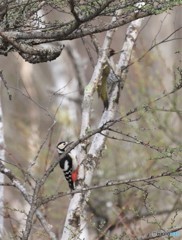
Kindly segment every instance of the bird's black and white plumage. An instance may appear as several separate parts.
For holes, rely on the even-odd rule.
[[[75,181],[77,180],[78,174],[78,163],[74,155],[70,152],[71,153],[66,154],[66,156],[65,156],[61,159],[60,160],[59,164],[61,169],[62,169],[66,179],[68,183],[71,190],[74,190],[75,188]],[[64,141],[62,141],[57,144],[57,150],[60,157],[61,158],[61,156],[65,151],[67,148],[72,142],[69,143]]]

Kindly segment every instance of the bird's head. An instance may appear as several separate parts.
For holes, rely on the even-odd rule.
[[[72,142],[62,141],[58,143],[57,146],[57,150],[59,154],[64,152],[66,149]]]

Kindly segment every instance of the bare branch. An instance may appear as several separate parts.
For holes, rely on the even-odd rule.
[[[58,198],[61,198],[72,194],[81,193],[87,192],[91,190],[97,190],[97,189],[110,187],[124,185],[129,185],[133,183],[137,184],[138,183],[145,183],[150,184],[154,182],[156,180],[161,178],[168,177],[181,176],[182,171],[182,167],[178,167],[173,170],[174,171],[163,172],[157,175],[154,175],[147,177],[135,179],[119,180],[109,180],[106,182],[102,184],[94,186],[87,187],[80,189],[75,190],[71,192],[65,192],[67,193],[61,192],[60,192],[51,196],[47,197],[41,199],[40,203],[40,207],[43,204],[45,204]],[[125,189],[124,191],[126,191]]]
[[[142,1],[143,5],[137,6],[141,2],[137,0],[131,1],[121,1],[115,0],[99,1],[95,0],[80,4],[76,1],[69,0],[69,10],[65,10],[67,6],[66,0],[56,4],[56,10],[73,16],[72,18],[64,22],[55,21],[51,22],[47,22],[44,18],[51,11],[54,9],[54,3],[50,4],[45,1],[27,1],[21,5],[13,1],[9,1],[2,5],[0,9],[2,21],[2,26],[0,32],[1,39],[0,40],[0,54],[7,55],[8,52],[13,51],[18,51],[21,56],[27,61],[34,63],[49,61],[56,59],[61,53],[63,47],[44,49],[41,47],[34,47],[37,45],[65,40],[70,40],[110,30],[124,25],[131,22],[131,21],[163,12],[170,8],[181,5],[180,1],[162,1],[158,2],[150,0]],[[114,21],[110,22],[110,18],[116,16],[118,10],[121,10],[120,18]],[[45,12],[43,16],[37,17],[38,13],[40,10]],[[109,21],[105,22],[104,16],[108,16]],[[49,6],[49,11],[45,10],[45,6]],[[32,24],[38,21],[39,25]]]
[[[51,240],[55,240],[57,239],[55,235],[51,230],[52,226],[49,224],[47,222],[40,211],[38,210],[36,205],[32,205],[33,201],[32,195],[28,193],[24,186],[21,183],[13,174],[9,169],[5,168],[5,167],[0,160],[0,171],[1,173],[6,175],[10,180],[11,181],[13,186],[17,188],[21,193],[26,201],[33,207],[32,215],[34,211],[36,215],[39,220],[47,233],[49,236]],[[30,233],[31,225],[31,221],[29,221],[29,222],[26,226],[26,230],[25,230],[27,235],[28,235],[29,231]],[[27,236],[26,236],[25,236],[21,239],[27,239]],[[30,229],[27,229],[28,228]]]
[[[12,96],[9,90],[6,80],[5,80],[3,75],[3,71],[0,71],[0,77],[2,81],[3,82],[6,89],[7,89],[8,97],[9,95],[9,100],[12,100]]]

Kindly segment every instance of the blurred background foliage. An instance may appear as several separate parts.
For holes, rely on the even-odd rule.
[[[10,102],[5,88],[1,88],[5,133],[7,166],[11,169],[26,186],[34,187],[34,180],[29,177],[26,171],[30,172],[36,178],[43,175],[48,166],[57,158],[55,146],[59,140],[75,140],[79,135],[81,119],[81,102],[83,95],[81,96],[73,61],[65,50],[58,59],[50,63],[31,65],[20,58],[17,54],[13,53],[6,57],[0,57],[1,67],[12,97]],[[93,184],[100,184],[113,179],[127,179],[142,178],[160,174],[177,168],[181,162],[182,156],[181,136],[182,128],[181,90],[150,105],[149,109],[139,111],[114,126],[114,130],[119,132],[110,132],[106,145],[93,179]],[[149,183],[142,182],[94,190],[88,203],[88,219],[91,239],[136,239],[157,229],[168,229],[178,227],[181,222],[181,176],[173,177],[164,177]],[[132,60],[134,64],[129,67],[127,79],[121,95],[117,116],[122,116],[135,107],[143,105],[151,101],[172,89],[180,79],[177,69],[181,67],[181,32],[177,32],[174,37],[179,39],[160,44],[145,55],[142,59],[138,60],[154,44],[160,41],[180,26],[180,14],[181,8],[177,8],[170,14],[164,14],[146,19],[133,52]],[[8,239],[14,239],[20,233],[28,206],[16,190],[8,186],[5,190],[5,226]],[[62,231],[69,202],[69,196],[50,201],[41,208],[57,235]],[[66,43],[79,54],[85,78],[82,83],[85,87],[94,71],[88,55],[89,48],[94,62],[97,57],[89,37]],[[61,171],[58,166],[52,173],[43,187],[40,196],[48,196],[60,192],[68,191],[68,186]],[[92,116],[92,130],[96,127],[103,110],[102,103],[95,92]],[[117,31],[113,41],[112,48],[117,51],[121,49],[125,36],[126,25]],[[32,232],[31,239],[48,239],[36,219]],[[98,34],[97,38],[101,45],[105,34]],[[115,55],[113,60],[117,61],[119,56]],[[56,123],[51,127],[55,115]]]

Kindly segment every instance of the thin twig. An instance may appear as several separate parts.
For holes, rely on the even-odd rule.
[[[182,170],[182,168],[178,168],[178,167],[172,171],[164,172],[161,173],[157,175],[153,175],[148,177],[134,179],[120,180],[109,180],[106,182],[105,183],[94,186],[92,186],[76,190],[69,192],[60,192],[54,195],[48,197],[42,198],[41,197],[40,206],[46,204],[51,201],[55,200],[55,199],[64,197],[72,194],[81,193],[87,192],[91,190],[96,190],[98,189],[111,187],[116,186],[125,185],[129,185],[133,183],[143,183],[148,184],[154,181],[155,180],[166,177],[181,176]]]
[[[4,77],[3,75],[3,71],[1,69],[0,73],[0,77],[2,81],[3,82],[6,89],[7,89],[7,93],[9,97],[10,102],[12,100],[12,96],[9,90],[7,82]]]
[[[0,171],[1,173],[6,175],[10,180],[13,186],[17,188],[21,193],[24,198],[30,205],[34,207],[34,210],[37,217],[41,223],[45,230],[49,236],[51,240],[57,240],[56,236],[55,235],[51,230],[51,226],[46,220],[43,216],[43,215],[38,209],[37,211],[37,206],[32,202],[33,200],[33,195],[32,195],[29,193],[27,191],[21,183],[12,172],[11,170],[6,168],[2,163],[0,159]]]

